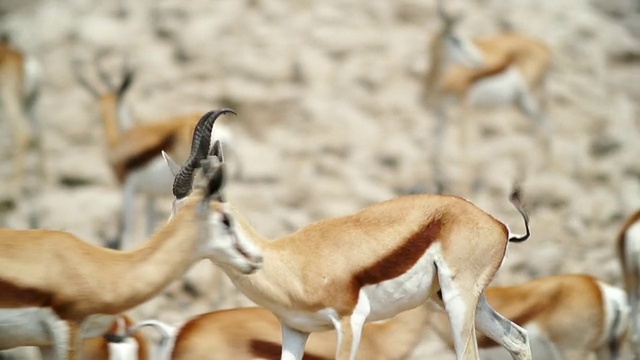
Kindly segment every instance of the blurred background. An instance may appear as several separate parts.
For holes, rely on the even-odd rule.
[[[222,118],[217,122],[230,130],[242,175],[227,182],[227,198],[267,237],[278,237],[319,219],[351,213],[365,206],[409,192],[435,192],[431,161],[436,120],[422,99],[425,74],[432,59],[427,46],[441,25],[434,0],[363,1],[195,0],[188,1],[0,0],[0,32],[8,35],[15,46],[36,57],[42,65],[43,84],[36,107],[45,159],[45,176],[27,171],[27,192],[22,194],[7,186],[0,186],[0,226],[18,228],[38,227],[69,231],[98,246],[115,233],[122,208],[121,189],[107,162],[104,131],[97,102],[77,81],[73,74],[74,58],[90,64],[95,54],[102,53],[108,74],[120,82],[123,62],[129,65],[135,76],[125,99],[129,123],[146,123],[228,106],[239,114]],[[471,153],[471,166],[462,166],[458,122],[453,110],[444,138],[444,175],[451,187],[469,177],[475,178],[475,191],[455,191],[520,231],[521,219],[506,199],[512,183],[522,172],[524,196],[531,218],[533,236],[528,242],[511,245],[493,284],[506,285],[557,273],[589,273],[621,286],[619,263],[615,254],[615,237],[624,219],[640,206],[640,2],[632,0],[481,0],[464,2],[458,33],[470,37],[495,35],[506,27],[544,40],[553,52],[546,87],[546,112],[553,127],[550,161],[545,162],[530,121],[512,106],[472,110],[469,116],[478,131]],[[217,309],[251,305],[210,262],[203,262],[152,300],[130,312],[138,320],[154,318],[178,325],[193,315]],[[0,121],[0,184],[11,177],[13,140],[7,121]],[[425,333],[425,340],[415,352],[415,358],[450,356],[436,338]],[[166,218],[171,208],[171,193],[168,187],[160,218]],[[136,224],[134,244],[145,239],[144,220]],[[39,152],[30,151],[26,170],[35,168]]]

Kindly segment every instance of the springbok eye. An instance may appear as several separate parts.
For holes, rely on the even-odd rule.
[[[231,225],[230,219],[229,219],[228,215],[224,214],[223,213],[221,221],[226,227],[230,227]]]

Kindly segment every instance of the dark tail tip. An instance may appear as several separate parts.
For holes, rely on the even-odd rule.
[[[509,238],[509,242],[522,242],[528,239],[531,234],[529,224],[529,218],[528,214],[525,209],[522,200],[522,194],[521,187],[517,181],[514,185],[511,193],[509,199],[516,209],[521,215],[523,219],[526,231],[524,235],[514,235]]]

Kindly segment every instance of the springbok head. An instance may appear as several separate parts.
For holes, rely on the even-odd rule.
[[[484,62],[484,57],[478,48],[468,39],[459,36],[456,32],[456,27],[462,18],[462,13],[454,14],[450,11],[445,10],[444,0],[437,0],[437,13],[443,24],[437,40],[437,44],[441,49],[441,55],[445,58],[447,62],[460,65],[471,68],[479,68],[483,66]]]
[[[203,192],[201,212],[207,216],[207,230],[212,239],[208,246],[212,246],[209,252],[211,260],[220,265],[229,266],[245,274],[251,273],[259,269],[262,264],[262,258],[260,250],[251,242],[238,223],[230,204],[225,201],[222,192],[225,182],[225,166],[221,143],[217,140],[210,150],[211,134],[216,119],[223,114],[236,112],[228,109],[207,112],[198,122],[194,131],[190,155],[183,166],[179,167],[164,151],[163,156],[175,177],[173,186],[174,202],[169,222],[182,206],[194,189]],[[197,169],[201,169],[202,180],[194,187],[194,179]]]

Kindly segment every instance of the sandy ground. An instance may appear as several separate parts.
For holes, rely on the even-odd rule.
[[[0,225],[24,229],[37,220],[40,227],[69,231],[98,246],[114,231],[121,211],[121,191],[106,161],[104,133],[95,100],[74,80],[71,59],[90,60],[95,53],[106,52],[107,70],[114,79],[120,78],[120,65],[125,59],[135,71],[135,81],[125,100],[132,122],[146,122],[230,105],[240,115],[220,121],[231,131],[244,176],[228,183],[228,197],[264,236],[278,237],[319,219],[346,214],[370,204],[415,190],[432,192],[435,175],[430,165],[435,119],[421,101],[422,80],[431,58],[425,46],[439,26],[434,0],[371,2],[332,0],[320,2],[242,1],[111,1],[4,1],[0,1],[1,26],[21,47],[42,61],[44,79],[37,111],[40,120],[47,173],[43,178],[32,171],[25,185],[30,192],[20,196],[8,185],[12,167],[12,136],[6,121],[0,121],[0,178]],[[509,23],[516,30],[545,39],[553,51],[553,66],[546,85],[547,112],[554,127],[550,160],[546,162],[531,122],[514,108],[476,109],[470,113],[475,129],[469,165],[464,164],[459,143],[459,120],[455,106],[444,140],[443,175],[453,190],[517,229],[521,220],[507,200],[509,187],[522,172],[526,202],[531,215],[533,236],[528,242],[512,245],[494,283],[509,284],[556,273],[590,273],[619,286],[621,278],[614,240],[623,219],[640,205],[639,119],[640,79],[640,42],[638,36],[638,5],[631,1],[482,0],[467,3],[460,31],[465,36],[483,36],[498,33],[500,23]],[[201,312],[250,304],[212,264],[202,262],[160,295],[130,312],[137,319],[157,318],[176,325]],[[453,359],[434,336],[426,336],[412,358]],[[135,233],[128,241],[131,246],[144,241],[144,205],[141,197]],[[158,206],[161,218],[167,217],[172,199],[168,195]],[[475,179],[476,192],[462,191],[459,184]],[[28,160],[29,169],[35,170],[39,157],[34,150]]]

